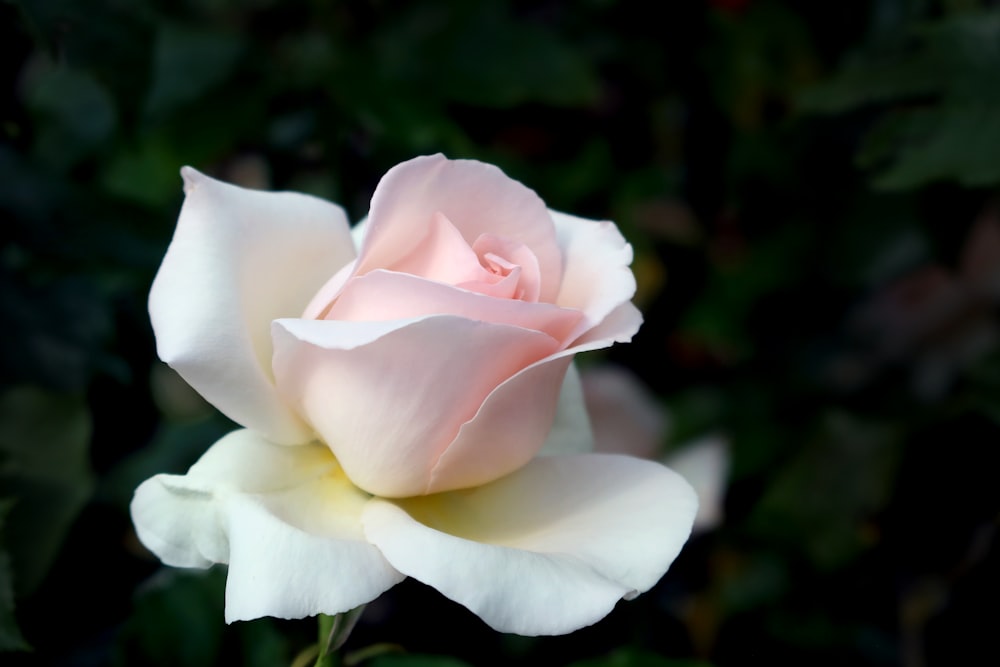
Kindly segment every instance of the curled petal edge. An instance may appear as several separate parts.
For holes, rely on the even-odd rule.
[[[270,322],[276,318],[298,315],[329,275],[356,255],[344,210],[330,202],[298,193],[254,191],[223,183],[187,167],[182,170],[187,194],[174,235],[151,289],[148,306],[160,358],[174,368],[195,390],[234,421],[264,433],[274,441],[292,445],[309,441],[311,432],[282,401],[275,388],[270,368],[271,347]]]
[[[614,455],[591,454],[539,458],[512,474],[482,487],[399,501],[372,499],[361,516],[367,539],[377,546],[396,569],[429,585],[472,611],[496,630],[526,635],[566,634],[604,618],[620,599],[630,599],[650,588],[663,576],[690,534],[698,503],[694,492],[684,479],[658,463]]]
[[[368,498],[347,482],[329,451],[319,444],[288,447],[268,442],[250,430],[238,430],[213,445],[187,475],[157,475],[138,486],[130,510],[139,540],[169,566],[206,568],[216,563],[227,563],[226,622],[264,617],[294,618],[343,612],[372,600],[404,578],[363,535],[359,517]]]

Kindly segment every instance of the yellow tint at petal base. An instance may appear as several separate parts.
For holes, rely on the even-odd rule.
[[[514,548],[523,548],[528,544],[535,542],[534,537],[548,530],[546,522],[528,522],[524,513],[504,502],[504,494],[494,492],[504,485],[502,480],[479,487],[404,499],[396,499],[391,501],[404,510],[415,520],[435,530],[474,542]]]
[[[316,475],[283,489],[275,489],[268,492],[266,504],[278,518],[307,533],[327,537],[365,541],[358,518],[371,496],[354,485],[345,474],[334,456],[326,446],[310,444],[308,453],[302,452],[303,458],[299,461],[307,466]]]

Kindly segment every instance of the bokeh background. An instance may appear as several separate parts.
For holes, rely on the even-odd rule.
[[[632,344],[581,360],[585,373],[616,365],[655,405],[652,457],[708,435],[728,446],[720,518],[698,532],[659,586],[594,626],[567,637],[535,639],[498,635],[467,611],[417,583],[404,583],[370,606],[346,648],[361,665],[532,665],[616,666],[1000,664],[997,446],[1000,442],[1000,7],[975,0],[885,0],[817,3],[806,0],[392,2],[388,0],[8,0],[0,4],[0,69],[6,90],[0,102],[0,662],[6,665],[287,665],[315,636],[314,622],[262,620],[225,627],[222,617],[224,573],[165,570],[137,543],[126,510],[133,488],[149,474],[183,470],[230,425],[157,361],[144,301],[182,203],[178,168],[185,164],[248,187],[301,190],[332,199],[360,219],[381,173],[414,155],[436,152],[491,161],[534,189],[555,209],[616,221],[633,244],[644,328]],[[404,648],[365,662],[357,651],[377,642]],[[613,390],[628,411],[639,400]]]

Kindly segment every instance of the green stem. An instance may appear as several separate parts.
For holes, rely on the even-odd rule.
[[[334,615],[319,614],[318,619],[319,631],[316,660],[314,667],[340,667],[342,662],[339,650],[347,640],[366,606],[362,605],[352,610]]]
[[[321,613],[318,617],[318,627],[317,658],[314,667],[339,667],[340,660],[336,651],[331,649],[334,631],[336,631],[341,619],[341,614],[330,616]]]

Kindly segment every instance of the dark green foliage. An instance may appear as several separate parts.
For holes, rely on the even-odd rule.
[[[859,165],[874,170],[873,184],[884,189],[903,189],[948,179],[967,186],[990,186],[1000,181],[1000,172],[995,157],[1000,148],[1000,96],[995,85],[1000,72],[1000,12],[992,8],[964,12],[936,21],[915,23],[889,45],[876,43],[855,56],[834,78],[806,92],[800,100],[803,110],[830,113],[881,106],[880,113],[857,156]]]

